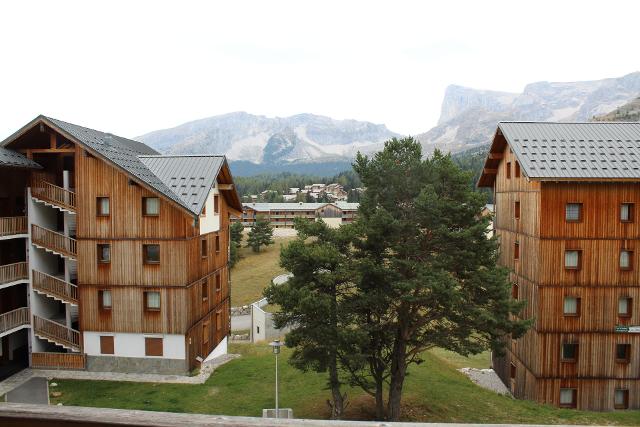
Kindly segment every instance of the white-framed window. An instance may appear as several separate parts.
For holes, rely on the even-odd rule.
[[[580,259],[581,255],[580,251],[576,250],[566,250],[565,253],[565,258],[564,262],[565,264],[565,268],[570,269],[578,269],[580,266]]]
[[[576,405],[577,390],[572,388],[560,388],[560,406],[565,407],[575,407]]]
[[[579,222],[582,218],[582,203],[567,203],[565,210],[565,217],[566,221],[573,222]]]
[[[563,304],[563,312],[565,316],[578,316],[580,313],[580,298],[572,296],[565,296]]]

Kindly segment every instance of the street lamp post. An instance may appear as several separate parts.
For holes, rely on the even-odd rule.
[[[269,345],[272,347],[276,362],[275,369],[275,418],[279,418],[279,413],[278,392],[278,355],[280,352],[280,347],[283,345],[278,338],[272,342]]]

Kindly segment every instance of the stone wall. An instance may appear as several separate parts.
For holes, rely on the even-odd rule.
[[[101,372],[144,373],[150,374],[173,375],[186,375],[188,371],[186,360],[182,359],[150,358],[126,357],[104,356],[86,356],[86,371]]]

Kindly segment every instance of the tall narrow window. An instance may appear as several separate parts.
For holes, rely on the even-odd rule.
[[[633,210],[634,204],[630,203],[624,203],[620,205],[620,221],[623,222],[633,222]]]
[[[216,253],[219,253],[220,251],[220,237],[221,236],[217,235],[215,237],[215,243]]]
[[[102,264],[106,264],[110,263],[111,260],[110,255],[110,244],[98,244],[97,247],[97,259],[98,263]]]
[[[511,162],[506,162],[506,178],[509,179],[511,178]]]
[[[632,254],[634,253],[628,250],[621,250],[620,252],[619,261],[619,265],[621,270],[631,270],[632,268]]]
[[[143,247],[143,258],[144,264],[160,264],[160,245],[156,244],[144,244]]]
[[[208,321],[204,321],[202,325],[203,343],[204,345],[208,344],[209,340],[209,323]]]
[[[578,344],[574,343],[563,343],[561,350],[561,361],[566,362],[576,362],[578,357]]]
[[[618,316],[621,317],[631,317],[632,313],[632,302],[633,302],[632,298],[628,297],[624,296],[626,297],[620,297],[618,300]]]
[[[204,237],[201,241],[201,256],[202,258],[206,258],[208,254],[207,239],[205,238]]]
[[[202,209],[201,216],[202,217],[206,217],[206,202]]]
[[[516,378],[516,374],[517,370],[516,365],[513,363],[511,363],[510,366],[510,377],[511,379],[515,379]]]
[[[561,407],[570,408],[575,408],[577,404],[577,390],[573,388],[560,388],[560,397],[559,402]]]
[[[522,175],[521,174],[520,165],[518,161],[515,161],[515,177],[518,178]]]
[[[208,288],[208,284],[207,280],[203,280],[201,284],[201,290],[202,300],[203,302],[208,300],[208,296],[209,292]]]
[[[519,286],[517,283],[513,283],[512,286],[512,297],[514,300],[518,300],[519,298]]]
[[[626,389],[617,389],[615,390],[614,399],[614,408],[617,409],[628,409],[629,395],[629,391]]]
[[[580,311],[581,299],[576,297],[570,296],[564,297],[563,308],[563,312],[565,316],[580,316]]]
[[[159,311],[161,306],[160,292],[156,291],[148,291],[144,292],[145,310],[150,311]]]
[[[216,195],[214,195],[214,213],[217,214],[219,213],[219,197],[216,193]]]
[[[220,292],[221,288],[221,276],[218,272],[215,277],[215,282],[216,292]]]
[[[582,219],[582,203],[567,203],[565,209],[565,217],[567,222],[580,222]]]
[[[110,199],[107,197],[97,197],[96,202],[96,212],[97,216],[109,216],[110,214]]]
[[[142,199],[143,211],[143,216],[159,216],[160,203],[159,198],[155,197],[145,197]]]
[[[111,290],[99,290],[98,293],[98,301],[99,309],[102,310],[111,310],[112,306]]]
[[[222,328],[222,313],[220,310],[216,312],[216,328],[219,332]]]
[[[515,219],[520,219],[520,202],[518,201],[516,201],[514,205],[514,215]]]
[[[626,343],[622,344],[616,344],[616,356],[615,361],[618,363],[628,363],[630,362],[631,350],[631,345]]]
[[[581,255],[581,251],[575,250],[565,250],[565,259],[564,261],[566,269],[572,269],[576,270],[580,268]]]
[[[520,249],[519,242],[515,242],[514,245],[514,260],[519,260],[520,256]]]

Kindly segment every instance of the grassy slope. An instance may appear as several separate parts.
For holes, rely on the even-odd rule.
[[[295,238],[288,237],[286,238],[275,238],[275,244],[265,248],[263,247],[259,253],[255,253],[249,248],[241,247],[240,252],[242,258],[231,271],[231,306],[239,306],[252,303],[261,298],[263,289],[269,284],[272,278],[285,272],[279,265],[279,257],[281,245],[286,244]]]
[[[75,405],[234,415],[260,416],[262,408],[273,407],[273,380],[274,358],[267,346],[233,345],[230,351],[244,354],[242,358],[233,361],[218,369],[204,385],[168,385],[87,381],[56,380],[59,386],[51,390],[63,392],[61,399],[52,398],[52,404]],[[425,363],[411,368],[406,382],[404,398],[404,418],[411,421],[499,423],[524,423],[611,424],[640,425],[640,411],[623,411],[603,413],[558,409],[525,401],[514,400],[480,388],[455,369],[462,366],[486,367],[488,358],[486,354],[468,360],[441,350],[435,350],[425,355]],[[325,401],[330,396],[325,387],[325,377],[314,373],[301,373],[284,362],[289,352],[286,348],[281,357],[281,406],[293,408],[295,416],[301,418],[326,418],[328,414]],[[347,390],[349,403],[346,417],[354,419],[371,419],[371,399],[358,389]]]

